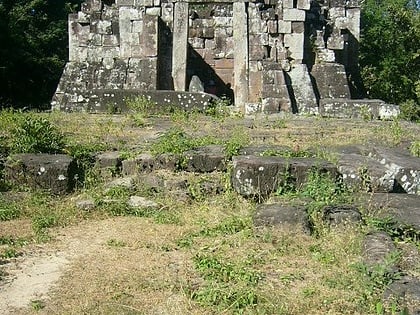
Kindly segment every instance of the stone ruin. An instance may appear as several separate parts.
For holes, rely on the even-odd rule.
[[[235,109],[247,114],[258,112],[270,114],[282,111],[340,117],[354,117],[366,112],[373,117],[388,117],[396,114],[398,109],[379,100],[363,100],[358,65],[358,46],[360,35],[360,0],[264,0],[252,1],[214,0],[210,1],[196,0],[88,0],[81,4],[81,12],[69,15],[69,61],[65,68],[52,102],[53,109],[69,111],[85,110],[95,112],[105,111],[110,104],[123,109],[125,100],[134,95],[143,95],[160,104],[175,103],[185,108],[197,106],[205,107],[212,98],[210,94],[231,99]]]

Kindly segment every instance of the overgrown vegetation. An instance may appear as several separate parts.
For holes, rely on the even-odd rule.
[[[420,80],[418,74],[420,70],[420,57],[418,49],[418,42],[420,42],[420,14],[418,2],[411,0],[390,0],[382,1],[368,0],[363,2],[360,55],[361,73],[368,95],[373,98],[379,98],[391,103],[400,104],[403,118],[415,121],[419,119],[420,109]]]
[[[316,133],[301,134],[301,120],[288,122],[289,128],[282,128],[284,122],[253,121],[252,127],[258,135],[263,134],[264,139],[251,138],[247,125],[238,125],[238,121],[220,120],[197,113],[187,117],[146,117],[144,126],[134,128],[132,113],[119,116],[86,116],[74,114],[76,118],[54,113],[50,115],[12,112],[0,113],[1,134],[9,147],[13,137],[9,120],[15,127],[27,117],[42,118],[54,125],[60,120],[60,131],[65,135],[63,152],[71,154],[85,172],[78,182],[75,192],[66,197],[52,197],[43,192],[27,191],[21,187],[15,187],[0,197],[0,259],[9,262],[27,250],[27,244],[35,242],[49,242],[51,237],[68,231],[67,225],[77,224],[75,242],[94,226],[95,241],[90,244],[95,251],[82,257],[87,263],[59,285],[66,293],[64,297],[60,290],[42,306],[45,312],[118,313],[128,308],[134,312],[146,312],[175,305],[183,314],[308,314],[343,313],[343,308],[350,314],[385,314],[402,310],[400,304],[385,305],[382,301],[383,290],[397,277],[386,272],[388,266],[399,261],[396,254],[373,270],[360,263],[361,241],[368,229],[384,230],[395,239],[416,244],[418,235],[396,228],[393,222],[365,214],[366,225],[347,227],[339,230],[328,227],[323,218],[325,206],[351,203],[354,195],[329,174],[313,171],[299,188],[291,174],[284,174],[284,184],[279,187],[276,198],[289,203],[304,202],[312,223],[312,236],[293,230],[254,226],[255,201],[239,197],[230,186],[230,172],[206,174],[189,174],[182,194],[163,194],[161,186],[184,181],[187,176],[182,172],[157,172],[158,183],[153,189],[141,178],[126,186],[107,186],[95,164],[94,154],[103,150],[120,149],[120,157],[131,158],[152,148],[154,154],[179,154],[206,144],[222,145],[227,162],[246,145],[274,143],[294,148],[290,150],[265,150],[262,155],[292,157],[321,157],[323,153],[306,149],[324,141],[345,142],[370,141],[403,143],[410,138],[412,154],[416,153],[416,125],[396,121],[367,124],[363,122],[340,122],[342,128],[335,127],[330,120],[313,119],[309,122],[316,125]],[[143,196],[157,203],[155,207],[135,206],[129,203],[131,196]],[[94,207],[87,209],[77,208],[75,200],[92,199]],[[159,129],[152,128],[153,119],[167,123]],[[217,193],[209,192],[205,185],[214,181]],[[176,295],[176,302],[167,303],[168,297]],[[94,287],[96,293],[79,296]],[[109,229],[97,247],[94,243]],[[388,133],[384,136],[378,126],[383,126]],[[169,181],[160,183],[161,176]],[[111,176],[120,176],[116,170]],[[161,137],[155,135],[162,130]]]

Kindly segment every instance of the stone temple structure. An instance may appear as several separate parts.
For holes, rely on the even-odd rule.
[[[52,102],[53,109],[72,111],[78,110],[103,111],[107,103],[123,107],[124,99],[133,95],[144,95],[161,103],[179,102],[186,107],[193,103],[205,106],[210,99],[205,92],[230,98],[237,110],[247,113],[259,112],[272,113],[283,111],[298,113],[341,115],[336,113],[338,108],[348,116],[353,109],[367,106],[373,116],[379,116],[390,107],[379,100],[360,100],[360,85],[358,73],[358,43],[360,35],[360,6],[358,0],[207,0],[88,0],[83,3],[79,12],[69,16],[69,59]]]

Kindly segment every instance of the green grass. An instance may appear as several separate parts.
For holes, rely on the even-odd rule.
[[[28,251],[27,244],[39,240],[47,242],[57,233],[66,235],[68,225],[80,225],[80,234],[105,219],[112,233],[101,241],[107,251],[84,257],[91,263],[71,272],[71,277],[62,283],[51,301],[43,306],[45,312],[100,313],[101,306],[118,313],[122,308],[139,313],[164,309],[169,297],[175,296],[187,306],[178,313],[190,314],[385,314],[403,312],[399,303],[387,305],[382,300],[383,290],[399,276],[388,274],[387,268],[398,261],[398,255],[390,256],[385,263],[372,269],[360,263],[361,244],[364,234],[371,229],[387,231],[395,240],[418,244],[418,236],[408,227],[396,227],[392,220],[377,218],[366,209],[363,213],[366,225],[336,230],[323,225],[323,208],[327,205],[339,205],[353,202],[354,192],[347,191],[334,177],[314,171],[310,174],[306,183],[296,188],[286,173],[284,185],[278,189],[277,196],[288,202],[302,201],[308,207],[315,234],[307,235],[297,231],[270,227],[255,227],[252,220],[256,201],[239,197],[230,186],[230,171],[216,176],[224,186],[223,192],[214,195],[202,190],[200,184],[208,179],[208,175],[194,175],[187,200],[144,189],[141,184],[130,189],[118,186],[105,191],[105,183],[94,166],[94,155],[100,151],[118,149],[125,158],[134,156],[134,152],[152,151],[156,155],[165,153],[178,154],[208,144],[219,144],[224,146],[227,161],[246,145],[271,144],[300,148],[283,152],[268,151],[263,154],[290,157],[314,157],[309,147],[325,145],[383,141],[393,145],[409,139],[415,156],[418,128],[399,121],[387,122],[355,122],[311,119],[307,125],[302,124],[303,119],[246,122],[235,120],[216,110],[207,117],[203,114],[174,112],[156,117],[146,104],[139,103],[122,116],[102,116],[79,114],[66,115],[59,113],[30,115],[48,120],[52,126],[59,126],[65,140],[64,151],[74,157],[82,173],[76,191],[68,196],[52,197],[42,192],[6,187],[14,202],[0,198],[0,252],[4,260]],[[11,126],[21,124],[26,114],[10,112],[0,112],[0,135],[9,148],[12,140]],[[133,208],[126,201],[133,195],[146,196],[160,205],[156,208]],[[82,195],[95,200],[95,209],[88,211],[77,209],[74,204]],[[115,231],[113,224],[124,221],[124,229]],[[175,265],[177,272],[164,274]],[[154,126],[154,120],[163,122],[162,126]],[[181,171],[169,175],[183,177]],[[117,259],[124,262],[121,266],[114,264]],[[76,296],[83,291],[83,299]],[[158,176],[169,176],[164,171]],[[124,299],[111,299],[123,295]]]

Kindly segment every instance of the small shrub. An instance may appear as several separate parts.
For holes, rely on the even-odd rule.
[[[420,121],[420,104],[417,103],[413,100],[408,100],[399,105],[400,109],[400,118],[405,120],[417,122]]]
[[[15,219],[19,217],[20,216],[20,212],[17,206],[13,203],[3,200],[0,196],[0,221],[7,221]]]
[[[44,234],[46,229],[52,227],[57,224],[57,217],[51,214],[39,214],[32,218],[32,227],[36,234]]]
[[[248,133],[243,130],[244,129],[238,128],[240,129],[235,129],[229,139],[225,142],[224,147],[224,151],[227,159],[231,159],[234,156],[238,155],[240,150],[240,149],[249,144],[250,141]]]
[[[420,141],[415,141],[411,143],[409,150],[411,154],[415,157],[420,157]]]
[[[14,153],[59,153],[63,151],[65,145],[64,136],[59,130],[46,119],[41,117],[36,117],[32,115],[27,115],[20,121],[17,124],[11,131],[11,151]]]

